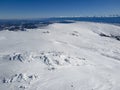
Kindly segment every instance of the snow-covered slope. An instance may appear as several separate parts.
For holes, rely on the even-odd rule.
[[[120,27],[112,25],[106,24],[93,23],[85,22],[75,22],[77,23],[65,24],[55,23],[50,25],[43,29],[30,30],[14,32],[10,31],[1,31],[0,34],[0,90],[120,90]]]

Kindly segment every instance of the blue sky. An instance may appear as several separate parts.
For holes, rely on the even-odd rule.
[[[26,18],[37,18],[46,17],[63,16],[100,16],[116,14],[120,14],[120,0],[0,0],[0,19],[10,19],[19,18],[17,19]]]

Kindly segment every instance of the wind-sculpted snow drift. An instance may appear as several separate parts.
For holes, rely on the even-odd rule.
[[[95,23],[83,22],[77,22],[75,23],[67,23],[69,24],[55,23],[50,25],[42,29],[36,29],[16,32],[12,31],[1,31],[0,34],[0,90],[119,90],[120,88],[120,51],[120,27],[115,25]]]

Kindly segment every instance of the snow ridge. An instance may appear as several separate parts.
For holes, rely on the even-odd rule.
[[[59,66],[64,66],[68,65],[69,67],[69,65],[73,66],[77,66],[81,65],[86,64],[87,60],[83,57],[77,57],[68,55],[63,52],[50,51],[48,52],[43,51],[39,52],[35,52],[35,53],[33,52],[29,53],[31,52],[19,53],[14,53],[6,55],[5,54],[2,58],[3,60],[18,61],[25,63],[26,62],[36,61],[36,60],[41,62],[48,66],[58,67]]]

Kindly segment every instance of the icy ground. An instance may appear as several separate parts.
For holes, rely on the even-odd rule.
[[[1,31],[0,34],[0,90],[120,90],[120,27],[112,25],[106,24],[93,23],[85,22],[75,22],[77,23],[65,24],[55,23],[50,25],[43,29],[30,30],[13,32],[14,31]]]

